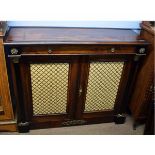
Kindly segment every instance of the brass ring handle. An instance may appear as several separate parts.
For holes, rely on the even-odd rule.
[[[48,49],[48,53],[51,54],[53,51],[50,49]]]
[[[114,53],[115,52],[115,48],[111,48],[111,52]]]

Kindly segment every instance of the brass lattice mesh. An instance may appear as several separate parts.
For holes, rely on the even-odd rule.
[[[69,64],[65,63],[54,63],[50,64],[32,64],[30,65],[31,75],[32,94],[33,106],[33,113],[34,115],[47,114],[66,113],[67,96],[68,78]]]
[[[90,63],[90,68],[89,75],[87,92],[86,97],[85,110],[86,112],[93,111],[99,111],[109,109],[113,109],[114,107],[116,97],[119,84],[124,63],[122,62],[92,62],[94,63]]]

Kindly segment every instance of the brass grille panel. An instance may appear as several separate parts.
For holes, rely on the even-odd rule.
[[[50,63],[46,64],[32,64],[30,65],[31,75],[32,94],[33,108],[33,115],[55,114],[62,113],[66,113],[67,97],[68,78],[69,64],[65,63]]]
[[[92,62],[94,63],[90,63],[90,69],[89,73],[88,86],[87,90],[85,108],[85,112],[96,111],[100,111],[108,109],[111,109],[111,111],[114,107],[116,97],[117,93],[123,68],[124,62]]]

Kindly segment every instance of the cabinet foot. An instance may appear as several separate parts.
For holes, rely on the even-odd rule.
[[[114,116],[114,120],[115,124],[124,124],[126,119],[126,116],[122,114],[117,114],[119,115]]]
[[[28,122],[21,122],[19,123],[18,124],[18,132],[21,133],[25,133],[29,132],[30,128],[29,124],[30,126],[30,123]]]

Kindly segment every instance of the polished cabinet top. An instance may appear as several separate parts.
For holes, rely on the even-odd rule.
[[[10,28],[6,37],[4,44],[12,45],[17,44],[17,45],[34,44],[133,44],[138,45],[147,44],[147,42],[139,37],[139,35],[131,29],[122,29],[102,28],[79,28],[59,27],[10,27]]]

